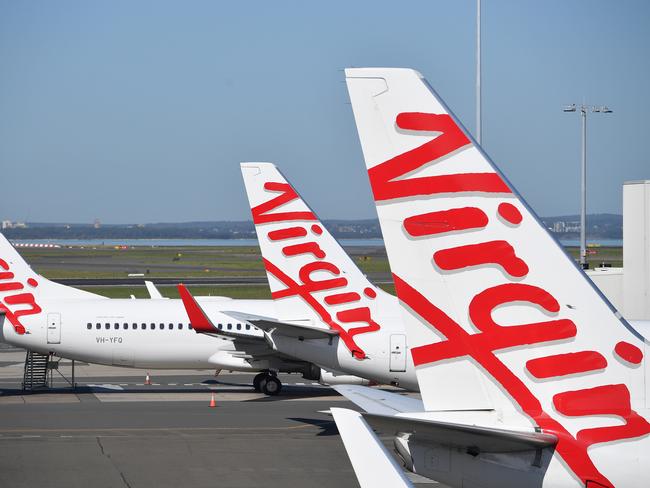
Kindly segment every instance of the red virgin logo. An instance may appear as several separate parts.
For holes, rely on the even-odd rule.
[[[15,277],[8,264],[4,260],[0,259],[0,308],[14,328],[16,332],[21,335],[25,333],[25,328],[20,321],[20,317],[27,315],[39,314],[43,309],[37,304],[33,294],[25,290],[25,285],[19,281],[14,280]],[[35,288],[38,286],[38,282],[32,278],[28,278],[26,282],[28,287]]]
[[[294,296],[299,297],[332,329],[338,331],[339,336],[355,358],[364,359],[366,354],[354,339],[356,335],[380,330],[380,326],[372,317],[370,308],[366,306],[354,306],[364,296],[369,299],[376,298],[376,292],[370,287],[360,290],[353,290],[348,280],[337,266],[327,260],[327,255],[317,241],[324,231],[319,224],[305,225],[296,225],[291,222],[298,221],[317,221],[316,215],[309,211],[269,213],[280,206],[298,199],[297,195],[288,183],[266,182],[263,187],[266,191],[278,193],[279,195],[251,209],[255,225],[268,223],[287,222],[287,226],[267,232],[266,236],[270,242],[281,246],[281,252],[288,259],[297,256],[306,256],[310,260],[300,268],[296,277],[292,277],[268,259],[264,259],[266,270],[287,288],[272,293],[274,300]],[[324,272],[329,278],[315,278],[316,274]],[[341,309],[340,305],[351,304],[351,308]],[[329,312],[333,306],[340,308],[337,312]],[[361,323],[366,325],[350,327],[355,323]],[[329,292],[325,295],[315,296],[320,292]]]
[[[555,394],[552,398],[553,409],[565,416],[612,415],[621,418],[624,424],[582,429],[573,436],[567,428],[548,414],[535,394],[495,353],[501,350],[521,348],[574,338],[578,333],[577,325],[566,317],[534,323],[502,326],[491,317],[497,307],[512,303],[544,310],[550,314],[558,314],[561,308],[556,298],[545,288],[519,282],[529,274],[529,265],[520,257],[512,244],[505,240],[492,240],[433,250],[427,266],[433,264],[444,273],[470,273],[477,268],[496,267],[502,271],[505,281],[484,289],[470,299],[467,313],[477,332],[469,332],[454,320],[417,289],[399,276],[394,276],[398,297],[430,328],[443,336],[446,340],[411,348],[415,366],[429,365],[453,358],[470,358],[497,381],[523,412],[545,431],[558,435],[557,451],[582,483],[589,481],[612,487],[608,479],[595,468],[587,449],[594,444],[641,437],[650,433],[650,424],[631,409],[630,392],[625,384],[612,384]],[[418,147],[388,160],[370,169],[369,173],[375,201],[391,201],[414,196],[443,197],[469,192],[504,199],[497,207],[496,215],[489,215],[479,207],[455,207],[433,212],[405,216],[402,222],[403,231],[412,238],[427,239],[457,231],[477,231],[472,235],[480,238],[482,229],[491,221],[512,228],[518,227],[523,221],[522,212],[506,200],[512,192],[496,172],[463,173],[418,177],[406,177],[411,173],[467,146],[471,142],[447,114],[402,113],[397,116],[396,123],[401,130],[434,131],[438,136]],[[582,350],[569,353],[549,355],[526,362],[527,373],[538,379],[554,380],[565,376],[605,370],[608,366],[606,358],[599,351]],[[642,361],[643,355],[639,348],[627,342],[620,342],[611,347],[624,364],[633,368]]]

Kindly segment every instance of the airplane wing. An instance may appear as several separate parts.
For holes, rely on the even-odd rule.
[[[396,393],[384,391],[379,389],[356,385],[334,385],[333,388],[342,395],[370,414],[393,415],[400,413],[425,411],[422,400],[401,395]]]
[[[272,332],[276,334],[301,339],[331,339],[338,336],[338,331],[329,329],[317,328],[294,323],[283,322],[272,318],[260,316],[233,311],[224,311],[223,313],[228,315],[236,319],[250,323],[259,328],[267,332]]]
[[[395,460],[389,453],[359,413],[352,410],[337,408],[330,408],[345,447],[360,485],[363,488],[374,488],[378,486],[394,488],[408,488],[413,486]]]
[[[144,282],[151,299],[162,299],[164,298],[153,282],[145,280]]]
[[[503,429],[485,426],[445,422],[432,419],[418,418],[391,415],[363,414],[368,423],[378,430],[390,435],[396,435],[400,433],[410,433],[412,438],[416,438],[420,441],[430,442],[457,447],[477,452],[503,453],[535,450],[555,446],[558,441],[557,436],[540,432]]]

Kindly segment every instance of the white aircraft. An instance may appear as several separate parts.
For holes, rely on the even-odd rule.
[[[370,283],[272,164],[250,164],[242,167],[275,300],[234,300],[223,297],[199,297],[196,301],[185,287],[179,286],[182,300],[164,299],[152,283],[146,283],[151,300],[110,299],[55,283],[35,274],[5,238],[0,234],[0,340],[40,353],[101,364],[152,369],[221,369],[260,372],[253,381],[256,389],[270,395],[277,394],[282,387],[276,372],[302,373],[305,378],[328,384],[382,382],[417,390],[414,368],[406,349],[406,338],[396,299]],[[283,207],[283,212],[273,212],[278,205]]]
[[[224,297],[201,297],[202,306],[211,312],[225,330],[219,339],[194,333],[181,300],[163,298],[151,283],[146,284],[153,298],[147,300],[127,299],[111,299],[52,282],[35,273],[4,237],[0,233],[0,340],[36,352],[101,364],[152,369],[224,369],[240,371],[261,371],[255,382],[257,388],[263,378],[271,379],[263,390],[267,394],[276,394],[281,386],[273,371],[311,373],[313,366],[307,362],[270,353],[264,342],[264,332],[249,324],[220,313],[224,309],[266,315],[274,314],[273,300],[235,300]]]
[[[359,269],[275,166],[270,163],[242,163],[242,171],[263,258],[275,306],[274,312],[265,315],[222,308],[223,313],[243,322],[250,323],[264,331],[265,341],[274,352],[317,365],[312,377],[328,384],[359,383],[361,378],[417,390],[417,382],[412,361],[407,353],[405,332],[396,298],[370,283]],[[222,332],[211,312],[195,302],[189,293],[181,287],[181,294],[196,331],[219,336]]]
[[[406,69],[347,69],[346,80],[405,325],[423,402],[359,386],[336,387],[368,412],[364,415],[346,409],[331,409],[361,486],[412,486],[370,429],[369,424],[394,437],[395,448],[409,470],[454,487],[650,487],[650,389],[649,342],[618,313],[546,230],[529,207],[417,72]]]

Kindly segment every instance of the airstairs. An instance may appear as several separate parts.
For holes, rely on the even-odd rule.
[[[48,369],[50,354],[42,354],[31,351],[27,351],[24,369],[24,375],[22,385],[22,390],[31,390],[48,386]]]
[[[71,360],[71,378],[65,377],[59,369],[60,359],[51,354],[43,354],[32,351],[27,351],[24,368],[24,375],[22,385],[24,391],[42,388],[52,387],[54,383],[54,372],[70,386],[74,389],[77,386],[75,380],[75,361]]]

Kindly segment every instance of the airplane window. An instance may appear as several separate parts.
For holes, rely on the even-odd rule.
[[[183,329],[183,324],[181,323],[178,324],[178,329],[181,330]]]
[[[114,329],[119,329],[120,326],[119,323],[115,323],[114,325]]]
[[[110,323],[105,323],[105,329],[110,329]]]
[[[170,323],[168,326],[169,330],[173,330],[174,326],[174,324]]]
[[[123,323],[123,329],[126,330],[128,329],[129,325],[128,323]]]
[[[159,323],[159,327],[162,331],[163,330],[165,326],[163,326],[165,325],[161,323],[160,325]]]
[[[192,330],[193,328],[191,323],[189,324],[188,325],[188,330]]]
[[[246,330],[250,330],[250,324],[246,324],[245,326]]]
[[[218,329],[222,329],[223,327],[223,326],[220,322],[218,325]]]
[[[232,329],[232,324],[230,323],[227,324],[227,329],[230,330]]]
[[[100,323],[96,323],[96,329],[100,329],[101,328],[101,324]]]
[[[141,325],[141,329],[144,330],[146,330],[146,323],[142,323]]]
[[[92,323],[87,323],[87,329],[91,329],[92,327]]]
[[[150,324],[150,329],[153,330],[155,329],[155,324],[153,323]]]
[[[133,323],[132,325],[132,329],[135,330],[136,330],[138,326],[137,323]]]
[[[236,326],[237,330],[241,330],[241,324],[237,323],[239,324],[236,324]]]

